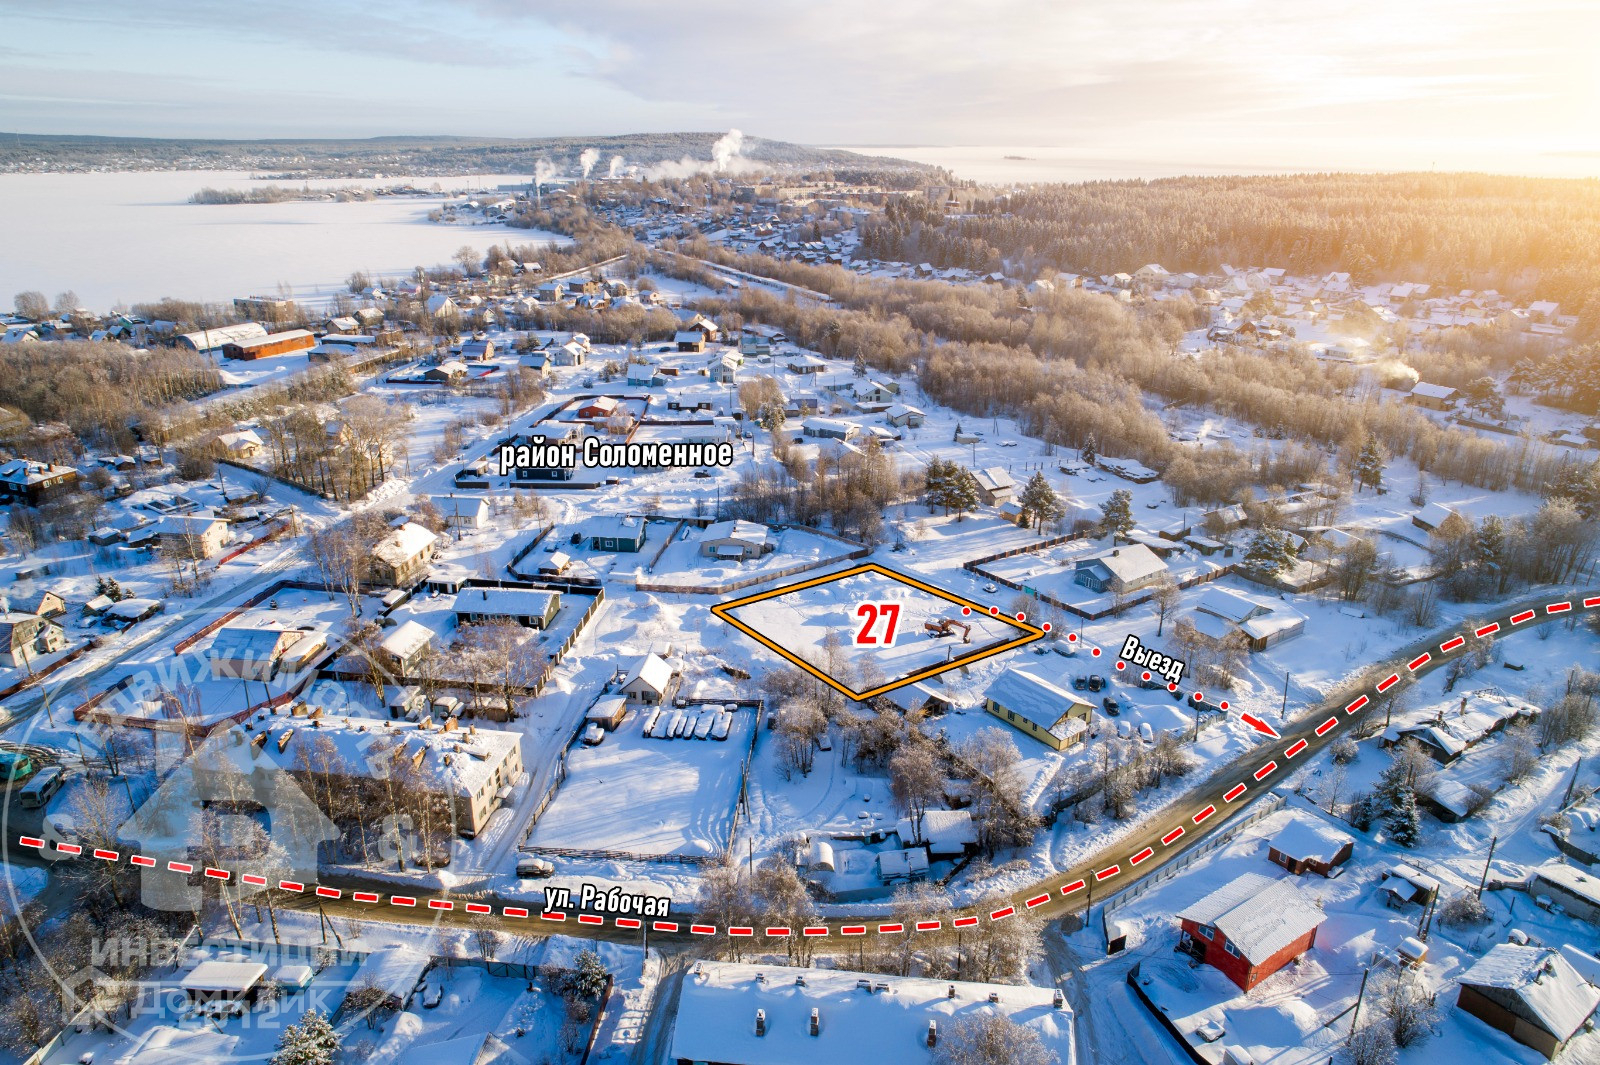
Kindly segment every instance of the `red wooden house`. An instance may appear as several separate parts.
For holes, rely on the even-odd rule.
[[[1181,926],[1180,949],[1223,972],[1245,992],[1314,946],[1316,930],[1325,917],[1321,909],[1302,893],[1292,878],[1275,879],[1249,872],[1185,908],[1178,916]]]

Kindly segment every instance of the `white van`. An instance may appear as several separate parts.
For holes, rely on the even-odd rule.
[[[58,767],[50,766],[38,772],[19,794],[19,803],[24,808],[34,809],[44,807],[60,790],[64,782],[63,771]]]

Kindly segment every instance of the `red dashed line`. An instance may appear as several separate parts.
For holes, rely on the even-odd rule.
[[[1291,759],[1306,749],[1308,745],[1307,741],[1301,739],[1289,747],[1285,752],[1285,756]]]
[[[815,926],[813,927],[805,927],[802,931],[803,936],[810,937],[825,937],[829,935],[829,929],[824,926]]]
[[[119,852],[96,848],[92,853],[95,858],[103,860],[116,861],[120,858]]]
[[[1152,847],[1146,847],[1130,859],[1131,865],[1136,865],[1152,856],[1154,852]]]
[[[734,926],[728,928],[728,935],[738,937],[749,937],[754,935],[754,928],[749,926]]]
[[[1408,670],[1412,672],[1416,671],[1431,660],[1431,653],[1425,652],[1415,659],[1408,663]]]
[[[787,927],[777,926],[766,928],[765,934],[770,937],[789,937],[791,934],[791,929]]]
[[[1490,623],[1475,630],[1474,631],[1475,636],[1480,637],[1496,633],[1501,629],[1499,623]]]
[[[1161,838],[1161,842],[1165,845],[1170,845],[1185,834],[1185,830],[1182,826],[1178,826]]]
[[[379,894],[375,892],[353,892],[352,897],[355,902],[372,904],[379,902],[380,898]]]
[[[1214,814],[1216,810],[1215,805],[1209,805],[1198,812],[1193,816],[1192,820],[1195,824],[1199,824]]]
[[[631,930],[637,930],[642,928],[642,922],[640,919],[620,917],[615,919],[615,923],[617,927]]]
[[[1080,879],[1064,886],[1060,889],[1063,896],[1069,896],[1076,892],[1085,888],[1086,884],[1086,880]]]
[[[416,907],[416,899],[412,897],[402,896],[392,896],[390,900],[391,905],[406,907]]]
[[[503,915],[512,918],[526,919],[529,915],[528,909],[523,907],[516,907],[508,906],[503,908]]]
[[[938,931],[942,926],[940,921],[925,921],[919,922],[915,923],[915,931]]]
[[[1583,600],[1583,606],[1586,608],[1592,608],[1600,606],[1600,596],[1588,597]]]
[[[1440,645],[1440,649],[1441,653],[1449,653],[1464,645],[1464,637],[1458,635]]]
[[[953,927],[960,928],[972,927],[978,924],[978,917],[973,915],[956,918],[952,921]]]
[[[557,922],[565,922],[567,914],[561,911],[549,911],[539,914],[542,920]],[[671,930],[676,931],[676,924]]]
[[[578,914],[577,918],[578,924],[598,926],[604,924],[604,918],[597,915],[591,914]]]
[[[899,923],[886,923],[878,925],[877,932],[880,934],[895,934],[904,932],[904,925]]]
[[[1277,766],[1275,761],[1270,761],[1256,771],[1253,775],[1256,780],[1260,781],[1275,771]]]
[[[1546,614],[1555,614],[1565,612],[1572,609],[1572,605],[1570,601],[1549,604],[1546,608]]]
[[[1362,695],[1346,706],[1346,714],[1353,714],[1369,704],[1369,699],[1366,695]]]
[[[21,846],[33,848],[44,848],[46,840],[37,837],[23,836],[19,841]]]
[[[447,911],[453,910],[454,906],[453,902],[445,900],[430,899],[428,902],[428,908],[436,910]]]
[[[1120,873],[1120,865],[1115,864],[1107,868],[1094,873],[1096,881],[1102,881]]]
[[[230,873],[225,870],[207,867],[204,871],[204,877],[225,881],[230,880]]]
[[[490,914],[493,912],[492,907],[485,904],[477,903],[469,903],[464,907],[468,913],[477,914]]]
[[[866,934],[866,926],[862,925],[848,925],[840,927],[840,934],[843,936],[853,936]]]
[[[130,859],[131,863],[137,866],[144,867],[153,867],[157,864],[154,858],[142,855],[133,855]]]
[[[257,875],[249,874],[241,874],[241,881],[247,885],[252,886],[263,887],[267,886],[267,882],[265,878]]]
[[[1246,785],[1239,783],[1225,793],[1223,797],[1225,802],[1232,802],[1245,792],[1247,789]]]
[[[1517,625],[1527,621],[1536,616],[1535,610],[1527,610],[1511,617],[1509,620],[1512,625]]]
[[[689,931],[693,934],[702,935],[714,935],[716,931],[715,926],[695,924],[691,924]]]
[[[342,892],[338,889],[318,885],[315,890],[315,896],[333,899],[337,899],[341,897]]]
[[[1008,906],[990,913],[990,920],[1000,920],[1014,915],[1015,911],[1014,907]]]
[[[193,872],[193,866],[189,864],[175,861],[168,861],[168,870],[183,874],[189,874]]]
[[[1377,691],[1381,693],[1398,683],[1399,679],[1398,674],[1392,674],[1387,678],[1376,685]]]
[[[1315,733],[1319,737],[1324,735],[1331,730],[1337,725],[1337,717],[1331,717],[1316,728]]]
[[[61,853],[75,856],[82,854],[82,846],[68,843],[56,843],[56,849]]]
[[[1050,898],[1049,894],[1045,893],[1026,900],[1025,906],[1030,909],[1048,902]]]
[[[304,885],[299,882],[280,880],[279,885],[279,889],[287,892],[298,893],[304,891]]]
[[[679,926],[677,922],[661,921],[653,921],[651,927],[652,931],[671,933],[675,933],[679,931]]]

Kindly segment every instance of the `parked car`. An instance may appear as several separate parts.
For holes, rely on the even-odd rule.
[[[1152,674],[1149,679],[1142,679],[1138,682],[1138,686],[1142,689],[1147,690],[1156,690],[1166,688],[1166,683],[1156,676]]]
[[[516,870],[518,878],[529,879],[547,878],[553,874],[555,870],[553,864],[547,860],[532,856],[525,856],[518,861]]]
[[[1119,700],[1115,698],[1107,696],[1102,699],[1102,706],[1106,715],[1114,717],[1119,716],[1121,711],[1121,704]]]
[[[1081,691],[1087,690],[1088,680],[1086,676],[1080,675],[1073,678],[1073,686],[1074,690]]]
[[[1106,685],[1105,678],[1095,673],[1088,676],[1088,687],[1091,692],[1100,692]]]

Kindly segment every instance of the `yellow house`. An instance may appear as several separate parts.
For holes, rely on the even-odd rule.
[[[1054,681],[1025,668],[1015,668],[1004,672],[985,692],[985,708],[987,712],[1057,751],[1082,741],[1087,737],[1092,705]]]

